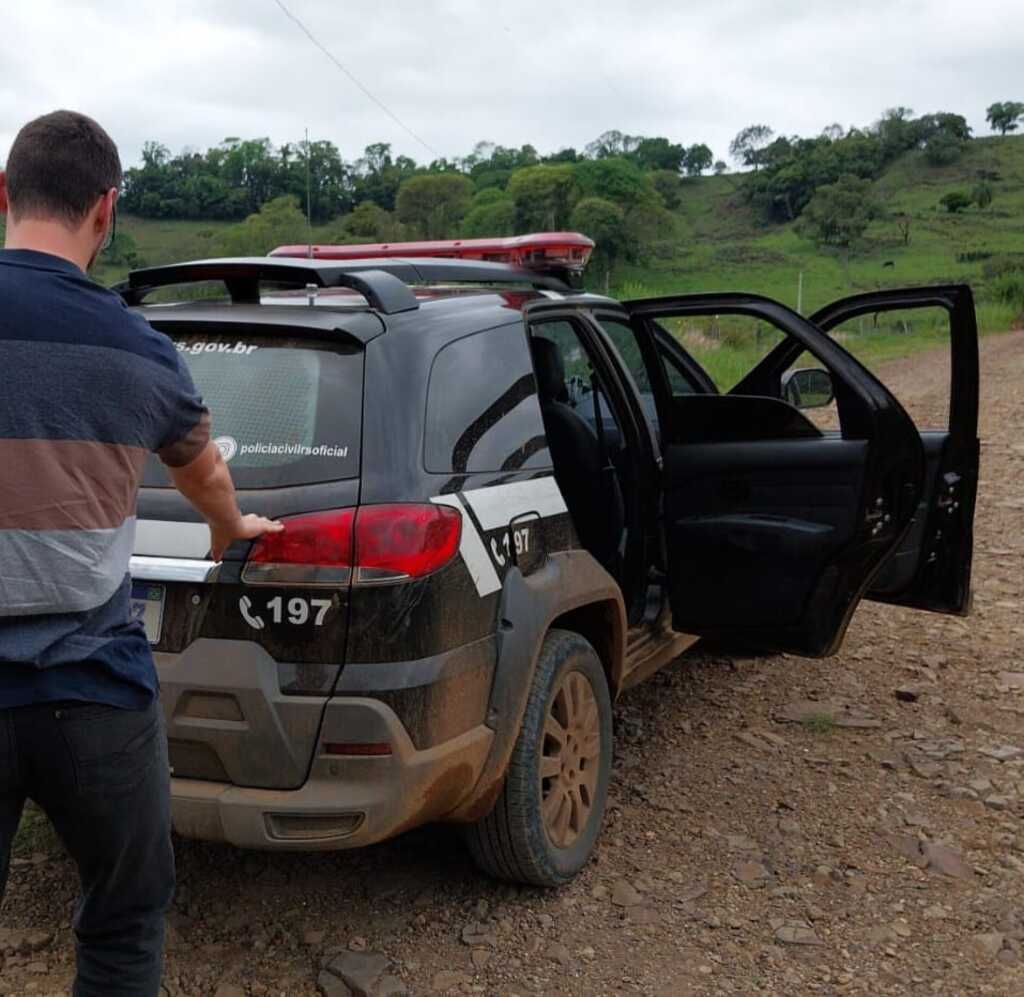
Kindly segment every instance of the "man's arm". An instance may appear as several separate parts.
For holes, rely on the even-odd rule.
[[[168,470],[176,487],[207,520],[211,531],[211,550],[213,559],[219,561],[230,543],[239,539],[253,539],[265,533],[281,532],[284,528],[281,523],[258,515],[242,515],[237,503],[234,486],[228,468],[217,446],[211,440],[193,460],[183,466],[168,466]]]

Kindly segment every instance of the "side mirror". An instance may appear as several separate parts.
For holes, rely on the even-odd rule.
[[[783,399],[798,409],[808,409],[828,406],[834,400],[835,394],[831,372],[820,368],[805,368],[786,372],[782,379],[782,387]]]

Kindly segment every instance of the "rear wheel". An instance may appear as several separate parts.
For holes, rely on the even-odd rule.
[[[610,696],[602,665],[593,647],[579,634],[554,629],[546,636],[539,658],[520,733],[507,771],[504,789],[490,814],[468,829],[468,845],[475,860],[482,869],[497,878],[543,886],[557,886],[570,881],[589,860],[603,820],[611,762],[612,733]]]

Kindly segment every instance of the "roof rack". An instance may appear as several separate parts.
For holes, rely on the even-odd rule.
[[[206,281],[223,281],[233,303],[260,304],[260,284],[273,283],[301,287],[312,284],[318,287],[347,287],[363,295],[372,308],[384,314],[391,314],[418,309],[419,303],[409,287],[396,275],[380,267],[353,268],[347,264],[324,261],[255,257],[203,260],[135,270],[130,273],[128,279],[114,288],[129,305],[141,304],[148,294],[160,288]]]
[[[452,258],[419,258],[390,257],[386,258],[359,258],[325,261],[352,274],[375,269],[394,276],[407,284],[456,283],[490,285],[525,285],[537,289],[564,291],[573,290],[568,282],[553,274],[541,273],[503,263]],[[273,261],[289,258],[284,256],[272,257]]]

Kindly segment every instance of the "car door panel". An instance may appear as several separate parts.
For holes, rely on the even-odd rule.
[[[879,572],[865,598],[936,612],[964,615],[969,611],[973,540],[973,524],[978,478],[980,447],[977,432],[979,397],[979,368],[976,318],[972,293],[965,284],[870,292],[837,301],[817,311],[811,319],[826,333],[857,316],[938,306],[949,314],[951,369],[949,420],[948,430],[919,432],[928,461],[925,486],[910,529],[888,563]]]
[[[925,450],[927,471],[924,489],[910,527],[901,542],[873,579],[866,598],[881,601],[906,589],[912,582],[918,566],[925,540],[928,523],[928,511],[932,505],[940,465],[948,438],[946,433],[924,431],[921,435]]]
[[[704,420],[710,439],[702,442],[691,426],[675,425],[687,406],[673,406],[663,452],[665,517],[673,623],[681,631],[726,638],[758,647],[818,656],[832,653],[840,642],[853,611],[878,566],[897,547],[912,520],[924,482],[925,462],[922,444],[910,419],[882,384],[810,322],[778,303],[752,295],[724,294],[626,303],[637,318],[740,313],[779,327],[832,372],[843,425],[842,436],[822,434],[788,404],[775,398],[774,405],[792,414],[767,426],[759,416],[768,411],[734,396],[704,396],[697,405],[720,406],[723,420],[730,425],[727,443],[716,429],[714,412]]]
[[[696,443],[717,443],[806,438],[819,439],[823,434],[803,413],[789,404],[778,399],[763,397],[740,397],[729,395],[694,395],[673,396],[671,407],[671,432],[669,438],[673,444]]]
[[[666,460],[665,512],[669,547],[677,558],[674,597],[685,606],[684,613],[704,626],[727,627],[740,617],[748,627],[796,624],[825,563],[854,538],[858,525],[856,513],[863,489],[867,445],[862,441],[824,439],[810,440],[693,445],[671,448]],[[765,558],[771,563],[772,584],[765,585]]]

